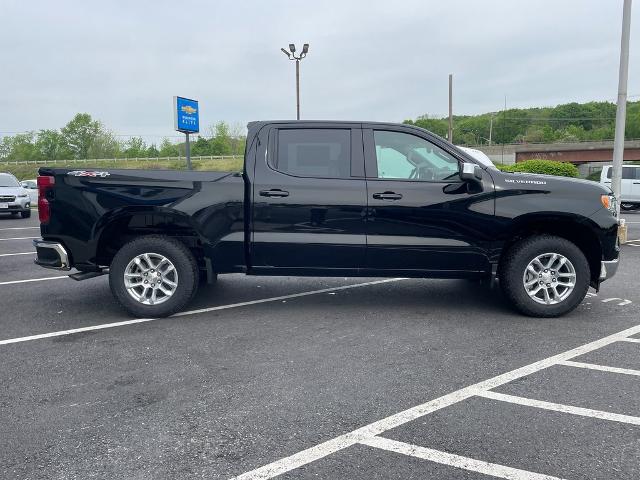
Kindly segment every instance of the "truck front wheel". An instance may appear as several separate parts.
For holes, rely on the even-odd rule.
[[[195,259],[187,247],[181,242],[173,238],[155,235],[137,238],[124,245],[115,255],[110,267],[109,280],[111,291],[120,304],[132,315],[140,317],[166,317],[182,309],[190,301],[197,289],[199,280],[199,270]]]
[[[500,266],[499,279],[501,287],[505,295],[516,309],[525,315],[539,317],[556,317],[572,311],[582,302],[588,290],[590,281],[590,271],[589,264],[585,256],[577,246],[564,238],[548,235],[537,235],[522,240],[511,247],[505,254]]]

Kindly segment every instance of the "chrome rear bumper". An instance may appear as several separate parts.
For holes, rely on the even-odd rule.
[[[603,281],[612,277],[616,274],[619,264],[619,258],[614,260],[608,261],[602,261],[601,264],[600,276],[599,277],[600,281]]]
[[[43,267],[58,270],[70,270],[71,268],[67,252],[63,245],[57,242],[45,241],[41,239],[33,240],[33,244],[36,249],[36,257],[34,263]]]

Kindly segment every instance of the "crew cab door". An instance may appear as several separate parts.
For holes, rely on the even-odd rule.
[[[258,148],[252,189],[253,195],[251,259],[254,270],[275,269],[292,274],[322,274],[322,270],[353,272],[364,266],[366,243],[365,225],[366,187],[361,129],[359,124],[318,124],[306,122],[298,122],[290,124],[277,124],[269,128],[268,143]]]
[[[462,182],[459,172],[464,158],[445,143],[409,127],[380,127],[363,125],[365,149],[368,198],[367,247],[366,261],[367,269],[396,271],[400,274],[421,274],[450,272],[453,277],[458,272],[490,270],[488,258],[490,249],[494,216],[494,187],[490,175],[482,169],[482,179],[476,183]]]

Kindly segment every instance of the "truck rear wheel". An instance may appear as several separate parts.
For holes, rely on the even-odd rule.
[[[137,238],[126,244],[116,253],[110,266],[109,279],[111,291],[120,304],[132,315],[140,317],[166,317],[184,308],[191,299],[197,290],[199,279],[199,270],[195,259],[187,247],[178,240],[169,237],[153,235]]]
[[[501,263],[499,277],[501,287],[505,295],[516,309],[525,315],[539,317],[556,317],[572,311],[582,302],[588,290],[590,281],[590,271],[589,264],[585,256],[577,246],[564,238],[548,235],[539,235],[524,239],[510,248]]]

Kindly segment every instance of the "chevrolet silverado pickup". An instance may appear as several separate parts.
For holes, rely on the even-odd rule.
[[[619,252],[615,198],[608,187],[590,181],[531,174],[505,173],[479,161],[436,135],[414,126],[384,123],[309,121],[264,121],[249,123],[243,169],[237,172],[40,168],[38,180],[41,239],[34,241],[37,252],[35,263],[48,268],[79,271],[71,275],[76,281],[108,273],[112,295],[132,315],[146,317],[168,316],[184,308],[196,292],[200,281],[213,283],[219,274],[243,272],[252,275],[465,278],[499,285],[508,301],[520,312],[528,316],[550,317],[566,314],[582,302],[590,286],[596,289],[617,271]]]

